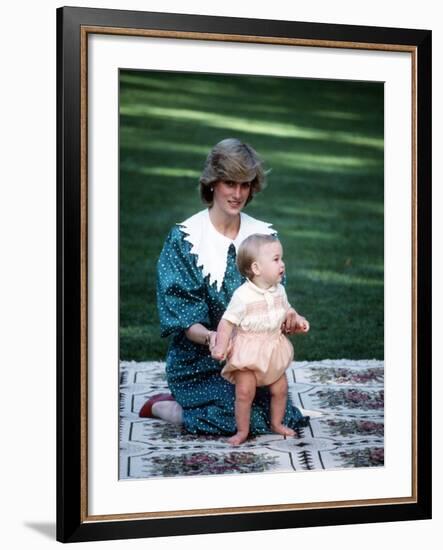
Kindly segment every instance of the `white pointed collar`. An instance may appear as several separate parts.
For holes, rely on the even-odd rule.
[[[191,253],[197,255],[197,265],[202,268],[203,276],[209,276],[210,285],[216,283],[218,291],[220,291],[226,271],[228,248],[233,244],[236,251],[245,238],[255,233],[270,234],[276,234],[275,230],[271,228],[271,224],[256,219],[242,212],[240,214],[240,228],[237,237],[233,240],[227,237],[216,230],[211,221],[209,215],[209,209],[204,209],[181,223],[177,224],[182,232],[187,235],[183,238],[192,245]]]
[[[277,285],[273,285],[270,287],[266,289],[261,288],[253,283],[250,279],[246,279],[248,284],[252,289],[258,293],[263,294],[273,293],[277,291]]]

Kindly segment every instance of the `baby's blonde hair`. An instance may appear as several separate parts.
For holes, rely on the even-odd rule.
[[[241,274],[249,279],[253,278],[254,274],[251,268],[252,264],[257,260],[260,249],[263,245],[271,243],[278,242],[279,240],[275,234],[257,234],[259,233],[251,235],[244,240],[239,247],[236,260],[238,269]]]

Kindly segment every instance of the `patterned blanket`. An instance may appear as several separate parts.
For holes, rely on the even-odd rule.
[[[310,425],[298,430],[295,436],[289,438],[275,434],[253,437],[239,447],[232,447],[226,443],[226,437],[189,435],[177,426],[155,419],[140,419],[137,413],[146,400],[155,393],[167,391],[163,362],[120,362],[120,479],[219,474],[227,474],[350,468],[355,467],[378,467],[384,465],[384,361],[323,360],[312,362],[296,362],[287,370],[290,398],[297,407],[322,414],[318,416],[311,415]]]

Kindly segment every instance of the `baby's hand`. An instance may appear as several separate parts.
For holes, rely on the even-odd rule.
[[[296,328],[296,332],[299,332],[304,333],[308,332],[310,328],[310,324],[309,323],[304,317],[300,316],[297,317]]]
[[[308,332],[310,327],[309,322],[305,318],[300,315],[291,307],[287,312],[286,317],[282,325],[282,332],[286,334],[304,333]]]
[[[217,346],[215,346],[211,351],[211,355],[213,359],[220,361],[222,361],[225,359],[226,355],[224,351],[221,347]]]

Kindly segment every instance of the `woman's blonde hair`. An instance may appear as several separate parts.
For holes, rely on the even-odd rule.
[[[213,203],[213,186],[219,181],[244,183],[242,182],[251,182],[250,194],[246,202],[247,205],[252,199],[254,194],[262,190],[265,186],[266,173],[263,167],[263,162],[255,150],[249,145],[234,138],[229,138],[221,141],[215,145],[207,157],[203,171],[200,180],[200,194],[202,201],[210,205]]]
[[[239,272],[245,277],[252,280],[254,274],[251,268],[252,264],[257,260],[260,249],[263,245],[280,241],[275,234],[270,235],[268,234],[252,234],[243,241],[238,249],[236,261]]]

